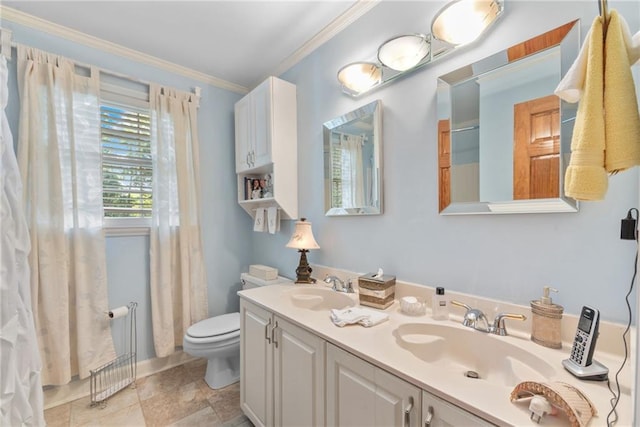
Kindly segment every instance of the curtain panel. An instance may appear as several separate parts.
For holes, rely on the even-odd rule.
[[[196,95],[162,87],[151,84],[150,89],[150,99],[152,114],[152,128],[151,135],[153,170],[153,192],[152,225],[150,231],[150,272],[153,334],[156,357],[163,357],[173,353],[176,347],[182,345],[183,336],[190,325],[207,317],[208,313],[207,287],[201,241],[199,147],[197,121],[198,99]]]
[[[108,317],[104,314],[108,309],[105,245],[103,228],[102,187],[98,72],[93,69],[90,77],[76,75],[72,61],[31,48],[18,45],[18,82],[21,101],[18,152],[19,166],[24,187],[23,202],[29,227],[31,250],[29,257],[31,273],[30,287],[34,317],[43,365],[42,384],[66,384],[75,374],[86,379],[91,370],[113,359],[115,355]]]

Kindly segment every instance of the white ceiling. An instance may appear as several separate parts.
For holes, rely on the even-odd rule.
[[[285,1],[85,1],[30,0],[12,1],[2,0],[3,5],[74,30],[174,63],[249,89],[253,88],[269,75],[282,73],[300,59],[300,53],[313,48],[314,37],[320,33],[325,34],[337,31],[336,23],[353,14],[353,10],[367,3],[366,10],[372,6],[363,0]]]

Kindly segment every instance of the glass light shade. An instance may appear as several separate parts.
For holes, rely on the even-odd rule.
[[[405,71],[411,69],[423,60],[430,53],[430,44],[425,35],[402,35],[389,40],[382,44],[378,50],[378,60],[387,67],[397,71]]]
[[[356,62],[345,66],[338,71],[338,79],[341,85],[354,92],[359,93],[367,90],[380,83],[382,76],[382,72],[379,66],[375,64],[367,62]]]
[[[315,239],[312,232],[311,223],[305,220],[305,218],[301,218],[301,220],[296,222],[294,232],[290,240],[285,246],[289,248],[310,250],[311,249],[318,249],[320,248]]]
[[[454,45],[468,44],[478,38],[491,23],[497,18],[501,11],[501,7],[497,0],[455,0],[441,9],[432,21],[431,30],[433,36],[438,39]]]

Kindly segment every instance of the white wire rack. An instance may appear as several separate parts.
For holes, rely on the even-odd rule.
[[[108,398],[121,390],[134,383],[136,378],[136,367],[137,361],[136,357],[137,345],[136,322],[136,314],[137,302],[132,302],[127,305],[128,311],[127,317],[129,322],[128,341],[128,348],[125,349],[125,353],[96,369],[90,371],[90,383],[91,407],[100,405],[105,408]]]

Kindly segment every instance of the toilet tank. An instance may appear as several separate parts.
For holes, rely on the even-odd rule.
[[[258,287],[276,284],[282,284],[291,283],[292,280],[282,276],[278,276],[278,278],[273,280],[263,280],[259,278],[252,276],[248,273],[242,273],[241,276],[242,289],[244,290]]]

